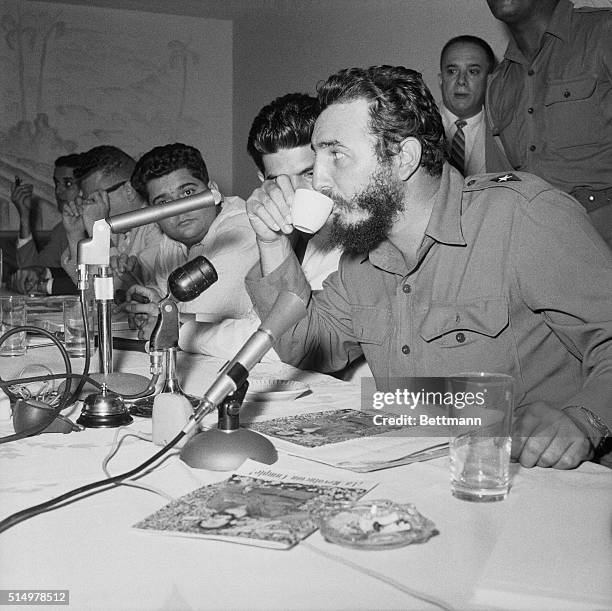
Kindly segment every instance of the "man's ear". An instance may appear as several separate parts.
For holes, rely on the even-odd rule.
[[[442,90],[442,78],[441,73],[438,73],[438,82],[440,90]]]
[[[258,171],[257,174],[257,176],[261,183],[263,183],[265,180],[265,178],[262,172],[260,171]]]
[[[135,201],[140,198],[139,194],[134,188],[129,180],[124,184],[124,191],[127,199],[131,203]]]
[[[216,182],[215,181],[211,179],[208,183],[208,189],[210,190],[214,197],[215,202],[217,205],[223,202],[223,197]]]
[[[400,144],[400,148],[396,158],[399,176],[401,180],[408,180],[420,166],[422,153],[422,146],[418,139],[411,137],[406,137]]]

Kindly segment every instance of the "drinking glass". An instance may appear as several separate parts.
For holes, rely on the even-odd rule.
[[[0,297],[0,336],[17,327],[26,326],[26,301],[25,297],[11,296],[9,297]],[[0,346],[0,356],[21,356],[25,354],[27,346],[26,335],[26,331],[22,331],[14,334],[8,337]]]
[[[83,317],[81,309],[81,303],[79,297],[74,296],[65,298],[63,304],[64,340],[65,346],[68,353],[71,357],[85,357],[86,351],[85,330]],[[94,346],[94,332],[93,305],[90,301],[86,301],[86,307],[89,335],[89,344],[90,354],[93,354]]]
[[[463,500],[485,502],[504,500],[508,494],[510,481],[509,473],[513,403],[513,378],[508,375],[493,373],[477,372],[456,375],[448,378],[448,390],[453,394],[449,410],[451,433],[449,449],[452,495]]]

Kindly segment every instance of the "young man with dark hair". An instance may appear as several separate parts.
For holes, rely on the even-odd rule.
[[[62,256],[62,266],[76,283],[77,249],[79,241],[92,235],[93,224],[97,220],[138,209],[146,205],[142,198],[130,183],[130,178],[136,162],[126,153],[115,146],[103,145],[91,149],[81,155],[81,163],[75,174],[79,187],[79,195],[74,202],[68,202],[63,209],[63,222],[69,243]],[[155,224],[149,224],[134,228],[123,234],[112,234],[111,239],[111,254],[109,263],[113,269],[116,295],[120,300],[128,287],[134,283],[134,279],[144,283],[151,280],[153,270],[147,266],[147,251],[154,250],[158,244],[161,233]]]
[[[306,146],[310,151],[310,140],[316,119],[321,111],[317,98],[301,93],[291,93],[277,98],[262,108],[254,119],[249,132],[247,143],[247,151],[252,158],[259,170],[259,176],[262,182],[267,173],[274,170],[269,166],[274,163],[275,155],[280,152],[297,151],[303,154]],[[295,175],[307,175],[312,169],[312,159],[305,154],[309,161],[296,168]]]
[[[314,153],[310,145],[310,141],[315,122],[320,112],[320,107],[317,99],[305,94],[293,93],[277,98],[262,108],[254,120],[249,133],[247,148],[259,170],[258,175],[260,181],[273,180],[282,175],[290,176],[295,188],[312,188],[312,173],[314,162]],[[309,282],[314,290],[321,290],[323,281],[337,269],[342,250],[329,244],[329,232],[330,224],[326,224],[315,236],[309,236],[296,231],[292,234],[294,249]]]
[[[144,154],[136,165],[131,180],[132,185],[151,206],[158,205],[202,192],[209,188],[217,198],[218,206],[183,213],[157,222],[162,233],[153,256],[147,255],[155,273],[153,282],[146,286],[133,285],[128,291],[125,309],[129,312],[148,315],[149,321],[142,331],[143,338],[148,336],[156,319],[158,301],[167,294],[167,278],[173,270],[201,254],[210,260],[218,273],[218,281],[196,299],[179,305],[183,321],[199,322],[201,331],[209,330],[225,319],[240,319],[249,315],[252,305],[245,289],[244,278],[247,272],[259,258],[255,238],[246,213],[244,201],[237,197],[223,197],[214,181],[210,179],[206,165],[200,153],[196,148],[179,143],[157,147]],[[151,300],[147,305],[132,301],[133,294],[139,294]],[[184,328],[180,336],[191,334],[190,327]]]
[[[292,183],[283,177],[271,182],[246,202],[260,252],[260,264],[250,272],[246,283],[260,317],[266,317],[280,290],[292,290],[308,304],[308,316],[275,343],[282,360],[307,369],[336,371],[363,353],[378,382],[395,377],[447,376],[467,371],[488,371],[513,375],[517,400],[512,455],[524,466],[571,468],[601,452],[612,423],[612,254],[575,200],[531,174],[521,173],[476,176],[467,181],[445,161],[445,137],[438,109],[420,74],[404,67],[376,66],[343,70],[329,77],[318,91],[322,109],[312,135],[314,154],[313,187],[334,199],[332,239],[346,248],[337,273],[329,277],[323,290],[314,296],[290,247]]]
[[[50,294],[70,293],[75,292],[76,288],[61,266],[61,256],[68,243],[65,229],[61,221],[52,228],[45,246],[39,249],[33,238],[31,228],[31,219],[33,184],[15,182],[11,191],[11,199],[18,211],[20,219],[20,230],[17,242],[16,259],[18,270],[11,279],[11,286],[19,292],[28,293],[34,290],[44,291]],[[78,194],[78,187],[74,174],[78,169],[80,162],[80,154],[71,154],[59,157],[55,160],[53,177],[56,201],[60,214],[69,202],[74,202]]]

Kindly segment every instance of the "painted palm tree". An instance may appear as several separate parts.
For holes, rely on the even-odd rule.
[[[197,64],[199,60],[199,55],[189,48],[188,44],[177,40],[173,40],[168,43],[168,48],[170,52],[170,63],[171,67],[178,67],[181,71],[181,87],[177,118],[181,119],[183,116],[185,105],[188,70],[188,63]]]
[[[33,50],[36,37],[36,32],[35,28],[25,24],[22,16],[20,4],[17,2],[17,14],[16,18],[10,14],[4,14],[0,20],[0,26],[5,33],[5,41],[10,50],[15,51],[17,55],[17,67],[19,82],[20,99],[21,109],[21,120],[27,120],[27,103],[25,81],[25,46]]]
[[[39,73],[37,91],[37,113],[43,113],[43,106],[44,74],[49,42],[52,36],[55,36],[55,40],[59,39],[65,34],[66,28],[66,23],[63,21],[58,21],[57,19],[61,13],[57,13],[55,17],[52,18],[52,22],[43,36],[42,44],[39,67]]]

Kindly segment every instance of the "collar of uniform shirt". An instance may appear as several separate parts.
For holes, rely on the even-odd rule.
[[[446,163],[443,168],[440,186],[436,195],[431,214],[419,252],[418,258],[420,262],[433,243],[425,238],[429,237],[435,242],[451,245],[463,246],[466,244],[461,227],[461,207],[462,201],[463,179],[459,173],[450,171],[450,165]],[[396,247],[386,239],[369,253],[368,258],[372,264],[386,271],[403,275],[406,273],[406,266],[403,258]]]
[[[569,0],[561,0],[553,12],[551,20],[546,29],[546,33],[562,40],[565,42],[569,40],[573,6]],[[525,59],[513,37],[510,37],[509,43],[505,53],[504,58],[517,63],[525,63]]]

